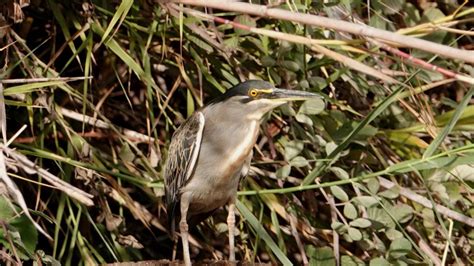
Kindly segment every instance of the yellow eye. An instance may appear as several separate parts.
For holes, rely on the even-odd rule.
[[[252,97],[256,97],[258,95],[258,91],[255,89],[253,89],[249,91],[249,95]]]

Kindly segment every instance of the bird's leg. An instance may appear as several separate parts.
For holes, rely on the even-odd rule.
[[[183,250],[184,262],[186,266],[191,266],[190,254],[189,251],[188,232],[187,215],[189,204],[189,198],[183,195],[181,198],[180,208],[181,214],[181,218],[179,226],[180,226],[180,230],[182,241]]]
[[[177,236],[175,235],[173,238],[173,246],[172,257],[172,261],[174,261],[176,257],[177,248],[178,240]]]
[[[227,222],[228,226],[229,244],[229,261],[231,262],[235,262],[235,245],[234,241],[235,225],[235,198],[232,198],[229,203],[228,213]]]

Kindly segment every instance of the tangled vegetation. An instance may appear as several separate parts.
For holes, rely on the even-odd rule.
[[[474,160],[474,107],[472,98],[474,87],[473,7],[466,1],[310,1],[304,0],[235,2],[186,0],[168,1],[110,1],[8,0],[0,4],[0,115],[2,140],[0,162],[0,261],[9,265],[33,260],[39,263],[72,265],[172,259],[173,243],[167,235],[163,196],[162,167],[172,133],[192,112],[237,83],[250,79],[263,79],[283,88],[316,92],[324,96],[324,102],[310,102],[282,106],[266,117],[254,152],[251,173],[240,185],[236,242],[238,261],[280,264],[351,265],[474,264],[474,208],[473,204]],[[228,252],[226,214],[224,208],[192,230],[192,258],[195,262],[225,260]],[[182,258],[179,247],[177,257]]]

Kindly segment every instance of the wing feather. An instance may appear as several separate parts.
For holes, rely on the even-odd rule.
[[[170,145],[164,173],[165,189],[168,216],[171,232],[174,233],[176,211],[180,198],[180,191],[190,179],[195,168],[200,149],[205,122],[204,115],[200,112],[196,112],[179,127],[173,135]]]

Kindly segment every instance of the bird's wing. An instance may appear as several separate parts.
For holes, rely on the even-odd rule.
[[[173,135],[170,145],[164,173],[165,189],[166,199],[168,207],[168,216],[174,227],[174,223],[175,209],[178,202],[179,202],[180,190],[189,180],[195,168],[200,148],[205,121],[204,115],[200,112],[196,112],[179,127]]]

